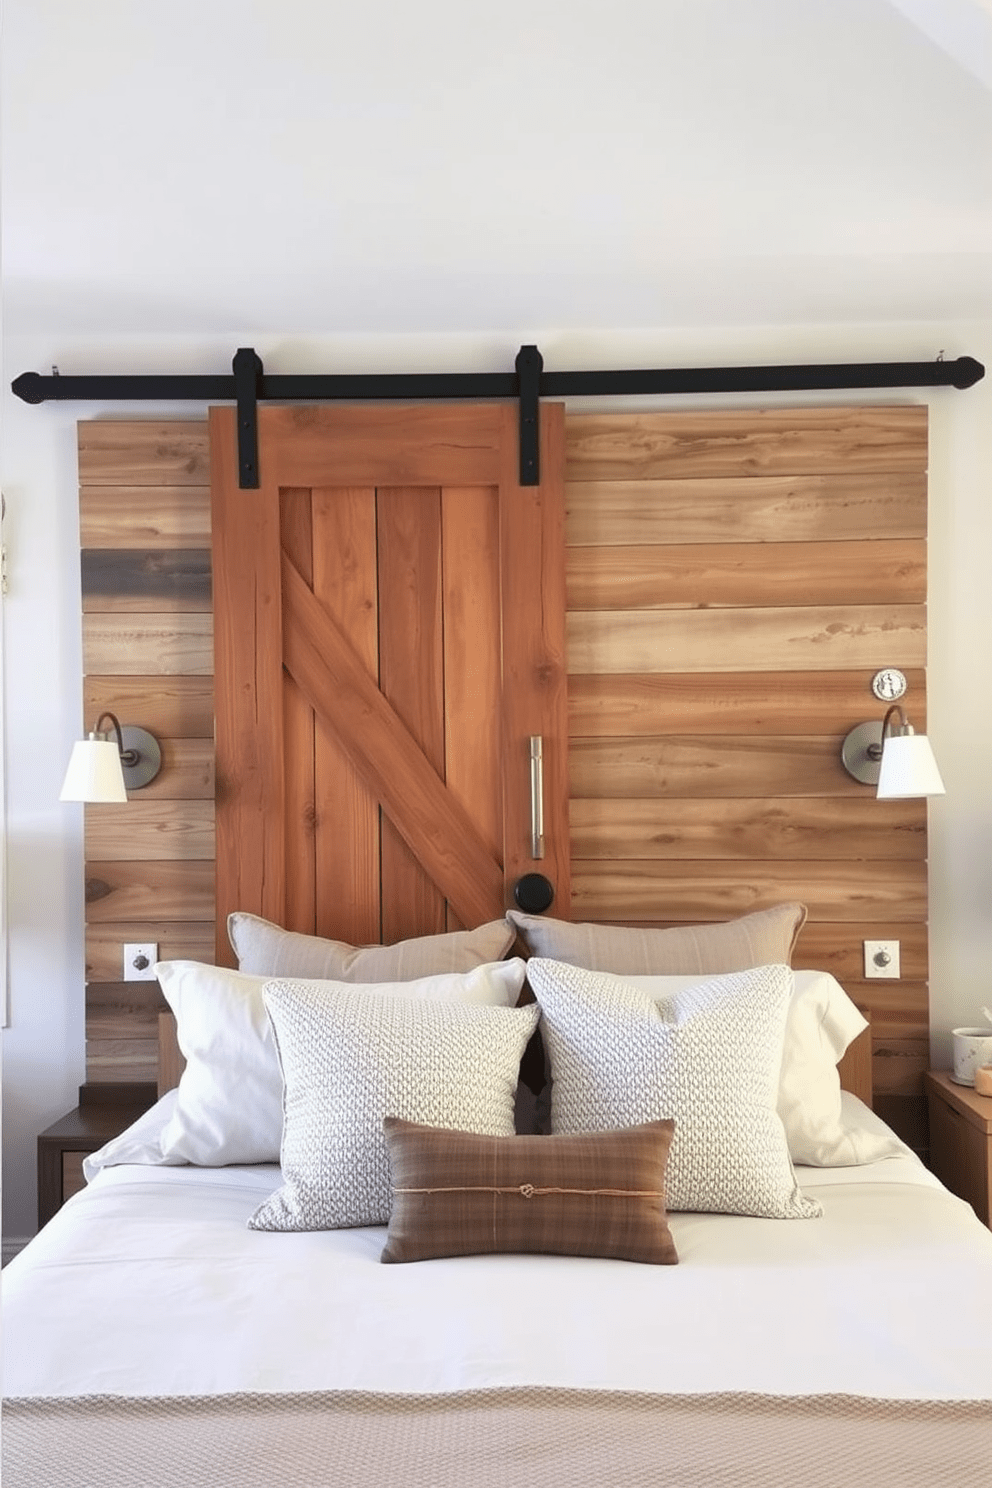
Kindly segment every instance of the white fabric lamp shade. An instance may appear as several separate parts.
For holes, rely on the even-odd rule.
[[[127,796],[117,741],[91,738],[74,743],[60,796],[61,801],[104,802],[127,802]]]
[[[877,789],[877,798],[898,799],[918,798],[946,794],[928,737],[909,733],[888,736],[884,742]]]

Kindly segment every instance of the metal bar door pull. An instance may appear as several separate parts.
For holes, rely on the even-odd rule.
[[[541,735],[532,735],[529,740],[530,748],[531,825],[531,856],[535,859],[542,859],[545,855],[544,830],[543,767],[543,740]]]

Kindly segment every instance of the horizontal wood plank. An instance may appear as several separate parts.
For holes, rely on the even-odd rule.
[[[160,774],[144,788],[129,793],[129,800],[146,802],[155,801],[214,801],[214,752],[212,739],[174,739],[158,737],[162,759]]]
[[[283,486],[463,486],[496,484],[500,476],[500,436],[502,405],[469,403],[448,405],[400,403],[393,405],[270,405],[259,408],[260,448],[268,450]],[[387,428],[383,417],[392,413]]]
[[[927,468],[927,405],[860,405],[850,406],[656,412],[637,414],[573,414],[568,418],[566,444],[566,479],[642,479],[661,476],[751,475],[844,472],[889,473]]]
[[[874,792],[848,775],[840,759],[841,737],[731,735],[572,739],[569,760],[571,798],[638,799],[658,798],[783,797],[844,796],[859,799],[874,798]]]
[[[888,665],[920,668],[926,661],[926,609],[922,605],[854,606],[755,608],[745,610],[573,611],[567,619],[569,673],[616,672],[826,670]]]
[[[88,675],[84,681],[84,711],[86,728],[92,727],[101,713],[108,710],[114,712],[120,722],[145,727],[160,739],[200,739],[210,741],[212,757],[213,723],[213,676],[150,676]]]
[[[95,1084],[128,1083],[139,1081],[156,1082],[158,1063],[157,1039],[137,1038],[110,1040],[88,1038],[86,1042],[86,1069],[88,1081]]]
[[[78,424],[78,458],[80,485],[167,486],[209,487],[209,443],[206,420],[132,420],[84,420]]]
[[[795,859],[870,860],[896,858],[925,859],[927,850],[927,817],[925,801],[880,801],[868,793],[853,798],[771,799],[575,799],[570,806],[570,836],[573,860],[634,858]]]
[[[924,862],[893,860],[873,863],[866,874],[864,864],[845,862],[803,862],[756,860],[725,863],[709,860],[676,862],[626,859],[604,863],[586,860],[574,862],[572,908],[575,920],[624,919],[631,922],[651,921],[663,917],[691,922],[721,920],[796,898],[808,906],[811,920],[854,921],[883,917],[894,922],[924,919],[927,906],[927,874]]]
[[[103,547],[84,549],[81,555],[82,600],[84,613],[141,613],[210,612],[212,604],[210,550],[197,548],[125,549]]]
[[[929,1040],[925,1037],[895,1039],[876,1036],[873,1030],[873,1081],[875,1092],[882,1095],[916,1095],[922,1092],[923,1076],[929,1066]]]
[[[191,860],[214,861],[214,800],[153,801],[132,799],[124,805],[105,804],[87,811],[85,823],[85,852],[88,863],[102,861]]]
[[[925,604],[926,595],[926,545],[921,539],[866,542],[774,543],[586,547],[569,549],[567,568],[568,608],[574,610],[626,610],[637,609],[860,605],[868,594],[874,604]]]
[[[566,487],[566,537],[570,551],[577,546],[625,546],[676,544],[702,544],[921,539],[927,534],[927,478],[921,470],[883,475],[823,474],[748,477],[739,475],[705,479],[605,480],[573,480]]]
[[[884,716],[883,706],[870,691],[876,666],[857,670],[806,672],[624,673],[573,675],[568,682],[569,724],[571,738],[590,737],[696,734],[845,734],[858,723]],[[920,668],[907,668],[906,709],[918,733],[926,730],[925,672]]]
[[[210,548],[210,486],[96,485],[84,484],[80,490],[80,540],[83,549]]]
[[[213,615],[194,613],[170,616],[166,614],[137,617],[100,614],[83,616],[83,657],[85,673],[128,675],[180,674],[205,676],[213,674]]]
[[[158,1016],[168,1006],[157,980],[104,983],[94,982],[87,985],[85,1023],[87,1040],[118,1040],[132,1038],[152,1039],[157,1036]]]
[[[911,923],[889,919],[866,919],[859,922],[807,921],[800,933],[793,956],[793,965],[798,969],[817,969],[827,971],[836,977],[860,1007],[864,988],[899,987],[902,982],[865,981],[863,947],[864,940],[895,940],[900,942],[900,960],[902,976],[908,982],[924,983],[928,976],[928,936],[926,922]]]
[[[87,860],[85,892],[87,925],[132,921],[214,921],[214,872],[211,860],[116,860]],[[133,942],[157,937],[128,933],[126,940]]]
[[[86,983],[120,983],[123,969],[123,944],[157,942],[159,960],[189,959],[207,963],[213,962],[215,939],[213,920],[185,923],[166,921],[152,917],[144,921],[108,922],[88,925],[86,931]]]

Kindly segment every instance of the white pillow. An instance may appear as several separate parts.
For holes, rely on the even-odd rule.
[[[169,1091],[124,1131],[84,1158],[81,1168],[86,1182],[90,1183],[102,1168],[126,1164],[149,1165],[182,1165],[183,1159],[175,1159],[172,1164],[162,1155],[161,1134],[173,1112],[178,1094],[177,1089]]]
[[[430,1126],[498,1136],[514,1136],[514,1100],[521,1056],[539,1018],[538,1007],[502,1008],[396,997],[367,997],[349,989],[332,996],[318,983],[269,981],[263,996],[276,1036],[284,1079],[283,1184],[250,1218],[250,1228],[283,1231],[313,1230],[388,1223],[391,1206],[390,1174],[383,1124],[388,1115]]]
[[[852,1041],[869,1025],[837,980],[829,973],[811,970],[793,972],[794,985],[786,1022],[777,1108],[785,1129],[792,1162],[817,1166],[848,1166],[877,1160],[901,1149],[897,1139],[862,1130],[844,1119],[837,1065]],[[627,981],[660,1000],[700,982],[699,976],[628,976]]]
[[[541,1008],[543,1031],[551,1067],[551,1132],[612,1129],[672,1117],[676,1126],[666,1174],[666,1204],[669,1210],[702,1210],[781,1218],[815,1217],[823,1211],[798,1189],[776,1104],[786,1019],[792,988],[791,971],[781,964],[717,976],[660,999],[620,978],[541,958],[530,959],[527,974]]]
[[[278,1053],[261,993],[267,978],[191,961],[158,962],[155,969],[165,997],[176,1016],[178,1044],[188,1063],[179,1082],[177,1104],[161,1138],[162,1162],[211,1166],[278,1161],[282,1131],[282,1080]],[[475,967],[473,971],[443,974],[409,981],[355,984],[332,981],[314,983],[329,997],[349,991],[367,997],[399,997],[419,1001],[458,1002],[512,1008],[519,996],[525,973],[524,961],[517,959]]]

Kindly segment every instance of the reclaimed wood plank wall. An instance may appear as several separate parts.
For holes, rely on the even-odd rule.
[[[165,1004],[156,981],[123,981],[123,944],[157,941],[161,958],[214,959],[213,667],[210,556],[209,460],[205,423],[89,421],[78,426],[85,725],[92,729],[101,711],[112,710],[121,722],[148,728],[162,744],[162,769],[157,779],[124,804],[85,807],[87,1081],[94,1082],[153,1082],[157,1076],[157,1016]]]
[[[566,421],[572,918],[668,924],[723,918],[792,897],[810,906],[795,964],[831,969],[872,1017],[876,1105],[915,1145],[922,1145],[922,1080],[928,1037],[926,809],[924,802],[880,802],[842,770],[839,743],[853,724],[883,715],[869,685],[880,666],[899,666],[908,676],[907,711],[918,730],[925,728],[927,427],[925,406],[569,415]],[[87,808],[87,1069],[91,1081],[154,1078],[156,984],[121,982],[121,943],[157,939],[162,955],[212,959],[213,788],[208,459],[205,423],[81,423],[79,429],[86,725],[105,707],[162,738],[164,763],[160,778],[125,807]],[[901,941],[903,974],[899,981],[864,980],[862,942],[866,937]]]
[[[918,732],[926,727],[927,408],[863,407],[779,411],[572,415],[566,421],[572,918],[664,924],[717,920],[795,897],[810,908],[794,964],[831,970],[872,1018],[876,1107],[920,1147],[924,1144],[921,1083],[928,1050],[926,803],[881,801],[847,775],[840,762],[840,742],[853,724],[884,715],[870,688],[880,667],[897,666],[908,675],[907,710]],[[901,941],[901,980],[864,980],[864,939]]]

